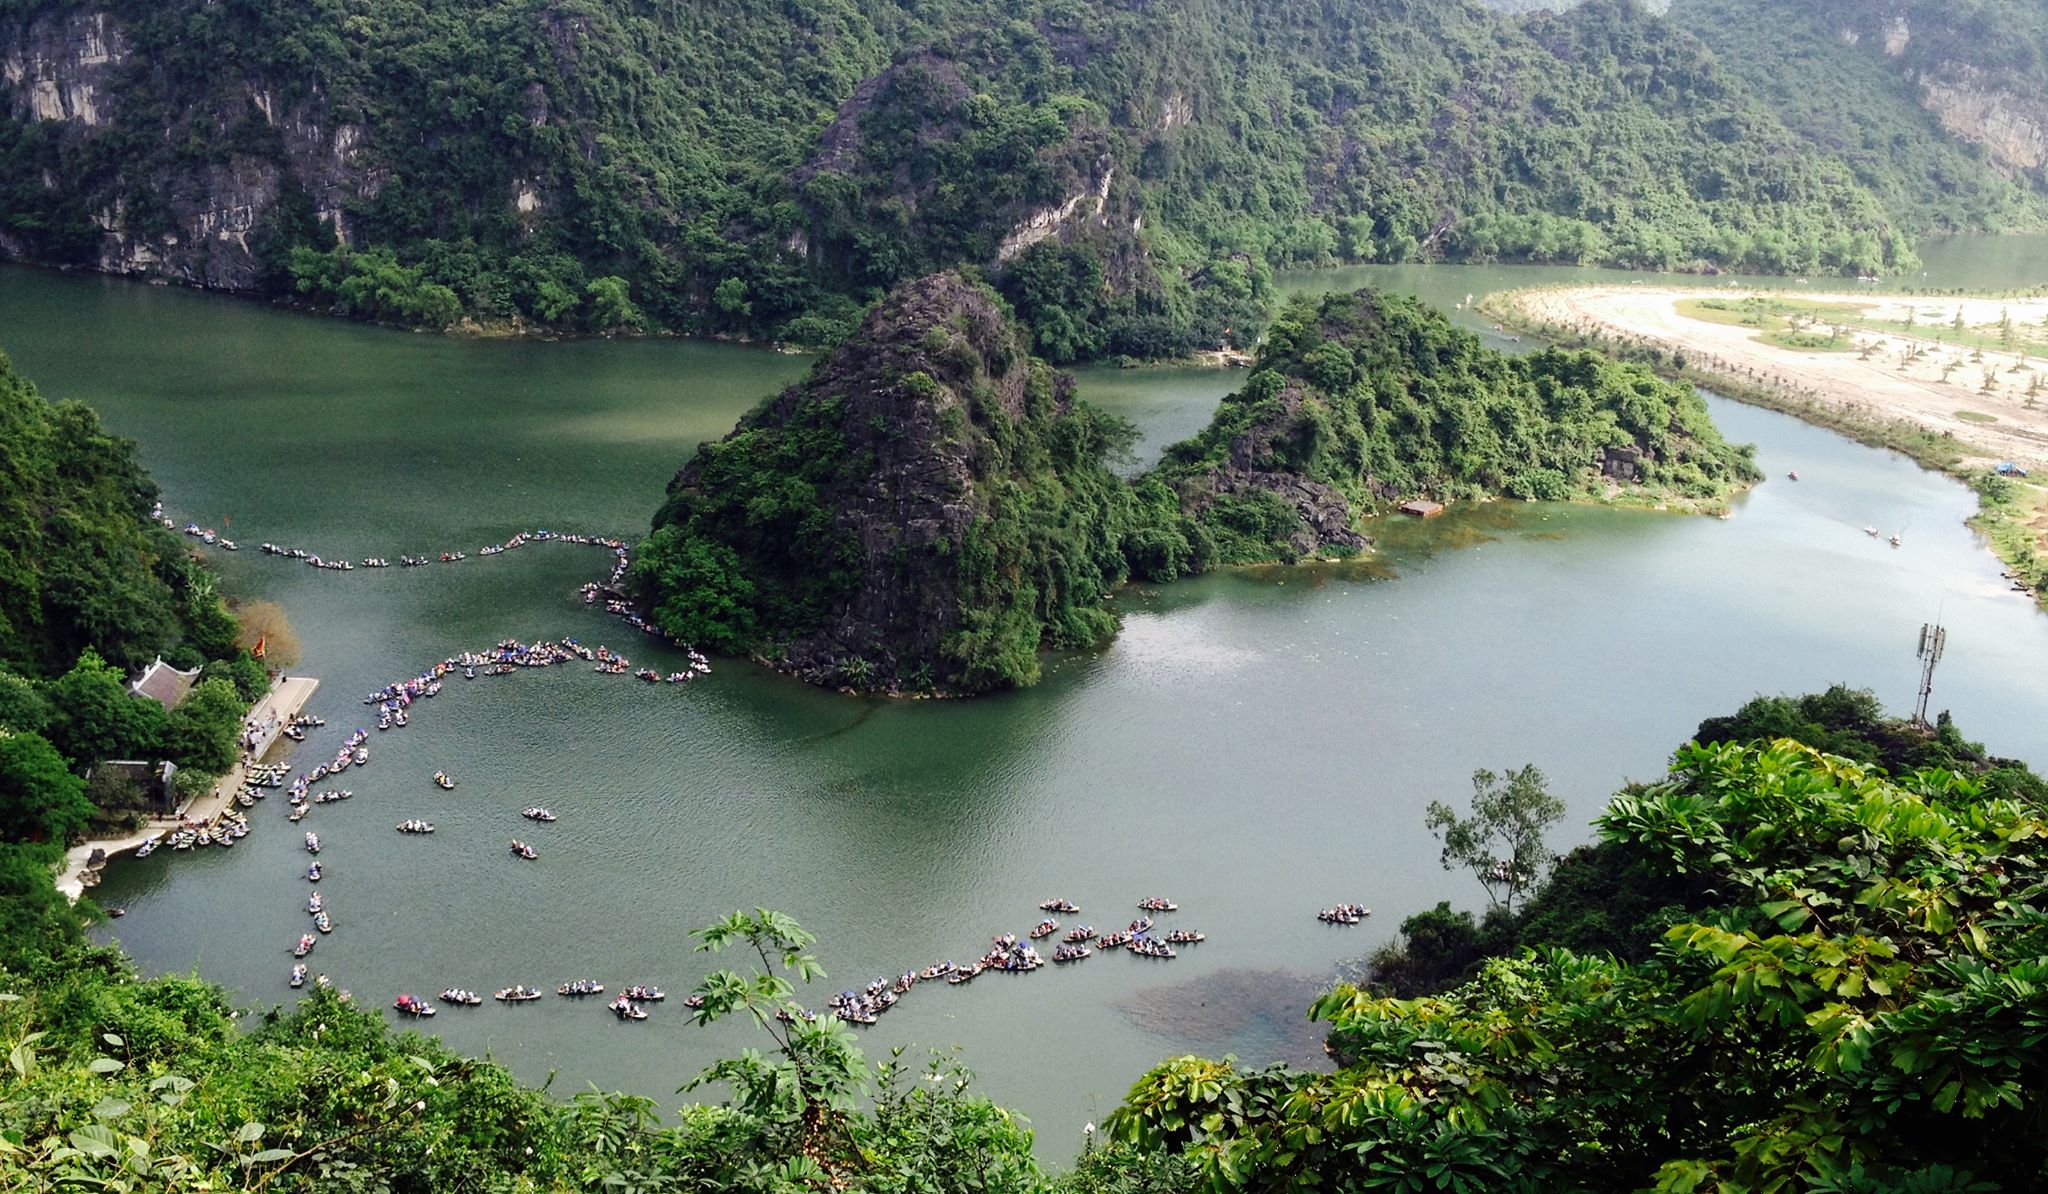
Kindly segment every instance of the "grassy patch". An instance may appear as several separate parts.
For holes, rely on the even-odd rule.
[[[1757,329],[1756,340],[1777,347],[1799,351],[1853,351],[1858,347],[1853,334],[1858,311],[1846,305],[1801,301],[1765,296],[1736,298],[1707,297],[1681,300],[1676,308],[1681,315],[1706,322]]]
[[[1985,473],[1971,481],[1980,498],[1980,511],[1968,524],[1982,535],[2020,583],[2030,586],[2037,602],[2048,608],[2048,487]]]
[[[1992,424],[1998,422],[1997,417],[1980,412],[1968,410],[1955,410],[1954,417],[1974,424]]]

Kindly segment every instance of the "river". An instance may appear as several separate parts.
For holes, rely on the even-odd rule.
[[[1714,400],[1725,433],[1756,444],[1769,481],[1740,500],[1730,521],[1564,506],[1495,506],[1385,529],[1387,552],[1372,564],[1233,572],[1124,595],[1122,634],[1102,652],[1056,658],[1036,689],[964,702],[888,702],[823,693],[733,660],[692,686],[653,686],[570,667],[451,687],[401,731],[373,735],[371,764],[345,778],[356,799],[314,811],[335,931],[309,961],[375,1006],[399,993],[594,978],[686,989],[711,967],[687,931],[734,907],[775,906],[817,931],[830,989],[979,951],[993,933],[1028,929],[1039,898],[1068,896],[1098,928],[1130,920],[1140,895],[1169,894],[1210,938],[1169,964],[1115,955],[1018,979],[989,975],[966,989],[919,989],[863,1039],[868,1052],[958,1043],[985,1091],[1030,1117],[1047,1159],[1062,1164],[1146,1067],[1181,1052],[1314,1060],[1316,1039],[1300,1014],[1318,978],[1388,939],[1404,916],[1445,899],[1476,908],[1484,897],[1470,877],[1445,873],[1421,816],[1432,798],[1463,805],[1473,769],[1539,764],[1570,808],[1566,846],[1623,781],[1651,778],[1697,723],[1761,692],[1800,692],[1843,680],[1910,707],[1917,628],[1938,615],[1951,631],[1934,702],[1995,750],[2042,759],[2048,704],[2048,620],[2003,586],[1997,563],[1961,524],[1974,502],[1960,485],[1785,417]],[[168,288],[0,269],[0,346],[52,396],[83,398],[139,445],[175,516],[352,558],[467,548],[463,564],[336,575],[243,552],[213,554],[230,590],[285,606],[329,724],[300,751],[307,766],[363,719],[360,694],[448,654],[511,635],[609,642],[666,671],[676,661],[574,598],[604,564],[589,548],[544,544],[485,559],[474,548],[531,527],[637,534],[690,447],[808,367],[804,359],[705,343],[472,341],[371,329]],[[241,847],[117,863],[99,896],[130,911],[105,931],[154,972],[196,970],[258,1008],[288,1001],[286,947],[306,926],[299,833],[272,799]],[[533,1006],[446,1010],[430,1027],[461,1052],[490,1054],[563,1094],[592,1082],[664,1099],[710,1060],[750,1043],[741,1025],[692,1028],[674,1001],[638,1025],[553,996]],[[1140,423],[1145,453],[1198,427],[1241,372],[1089,369],[1082,393]],[[1619,273],[1416,266],[1286,277],[1294,290],[1374,282],[1447,303],[1505,285]],[[1928,248],[1929,285],[2003,284],[2016,254],[2048,277],[2048,241]],[[1315,909],[1355,899],[1377,915],[1355,930],[1317,924]],[[396,836],[392,823],[415,815],[439,822],[431,839]],[[1861,533],[1865,523],[1906,529],[1898,551]],[[549,804],[561,822],[531,827],[516,810]],[[510,836],[534,840],[538,863],[507,858]],[[438,768],[462,781],[448,794],[428,782]]]

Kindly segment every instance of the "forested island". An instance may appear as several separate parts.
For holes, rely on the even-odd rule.
[[[1800,4],[1769,0],[1680,0],[1666,17],[1621,0],[1504,15],[1455,0],[1349,6],[1216,0],[1166,5],[809,2],[783,6],[457,0],[216,4],[209,0],[6,0],[0,8],[0,258],[167,278],[404,325],[583,332],[662,330],[830,346],[890,287],[946,267],[986,269],[1031,327],[1031,351],[1055,362],[1250,344],[1271,303],[1273,269],[1352,262],[1520,261],[1853,276],[1911,271],[1923,234],[2048,228],[2040,14],[2016,0]]]
[[[1040,649],[1100,646],[1116,629],[1105,599],[1126,580],[1162,582],[1224,566],[1354,554],[1369,547],[1370,521],[1408,500],[1594,500],[1699,510],[1757,478],[1748,451],[1725,443],[1695,391],[1593,353],[1549,350],[1517,357],[1493,351],[1416,300],[1368,291],[1291,303],[1276,320],[1245,383],[1197,438],[1169,447],[1160,466],[1127,482],[1110,470],[1135,431],[1076,397],[1072,381],[1028,353],[1026,333],[994,290],[956,274],[938,274],[898,288],[807,380],[759,406],[724,440],[705,443],[673,481],[630,578],[653,624],[681,640],[757,656],[814,682],[863,690],[964,694],[1035,682]]]

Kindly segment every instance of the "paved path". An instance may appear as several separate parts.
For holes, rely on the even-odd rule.
[[[244,728],[260,730],[253,750],[247,751],[231,770],[219,779],[209,793],[192,799],[173,816],[149,819],[143,827],[119,838],[88,839],[66,851],[64,869],[55,886],[68,898],[76,902],[87,885],[85,881],[93,851],[103,851],[105,859],[137,849],[147,839],[186,824],[212,825],[242,788],[247,763],[261,760],[279,740],[282,727],[301,711],[320,683],[309,677],[293,677],[279,682],[249,711]]]

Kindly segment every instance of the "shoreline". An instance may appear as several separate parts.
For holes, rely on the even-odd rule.
[[[274,727],[204,794],[193,798],[171,816],[148,818],[144,826],[117,837],[86,839],[66,850],[64,867],[56,881],[57,890],[75,904],[87,888],[97,885],[99,872],[115,857],[131,852],[151,838],[189,824],[210,826],[217,821],[241,789],[249,764],[263,760],[281,738],[281,728],[302,710],[319,685],[319,680],[301,676],[274,682],[270,690],[244,715],[244,727],[270,723]],[[102,854],[97,865],[92,861],[95,850]]]
[[[1507,330],[1540,337],[1561,348],[1588,348],[1647,366],[1662,376],[1741,403],[1785,414],[1870,447],[1898,452],[1928,471],[1941,473],[1973,489],[1994,461],[2013,459],[2039,475],[2048,470],[2048,436],[2030,423],[1948,426],[1929,407],[1991,402],[1947,383],[1888,378],[1892,396],[1911,388],[1923,394],[1915,401],[1886,403],[1887,392],[1840,375],[1845,367],[1863,364],[1854,351],[1811,351],[1767,345],[1748,335],[1758,329],[1688,319],[1682,328],[1669,319],[1634,322],[1572,302],[1620,295],[1641,305],[1701,298],[1781,297],[1800,302],[1898,302],[1899,295],[1845,296],[1750,290],[1678,292],[1670,288],[1628,288],[1571,284],[1497,292],[1482,299],[1477,309]],[[2048,611],[2048,587],[2025,588],[2017,575],[2024,561],[1977,524],[1991,511],[1979,493],[1979,512],[1966,521],[2002,563],[2019,594]],[[1938,339],[1879,332],[1863,333],[1931,349],[1950,347]],[[1985,433],[1996,436],[2005,455],[1976,442]],[[1962,302],[2003,303],[2003,299],[1969,296]],[[1751,342],[1746,352],[1727,342],[1737,338]],[[1986,357],[2025,360],[1994,349]],[[2016,481],[2038,491],[2040,482]]]

